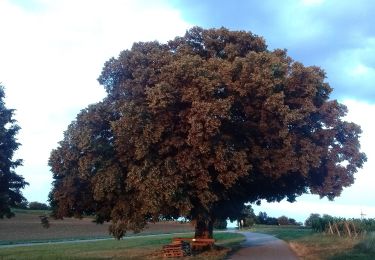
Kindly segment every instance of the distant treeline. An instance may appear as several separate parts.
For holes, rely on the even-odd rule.
[[[16,208],[22,209],[39,210],[49,210],[51,209],[50,206],[45,203],[43,203],[35,201],[31,202],[23,201],[22,203],[18,203],[16,206]]]
[[[358,219],[353,218],[349,219],[338,217],[333,217],[327,214],[320,216],[319,214],[313,213],[309,217],[305,222],[305,226],[311,227],[313,231],[318,232],[323,232],[329,234],[335,235],[342,236],[356,237],[361,235],[365,235],[366,233],[375,231],[375,219]]]
[[[266,212],[259,212],[258,216],[254,212],[254,211],[250,205],[246,205],[242,211],[242,212],[237,221],[239,228],[247,228],[251,227],[255,224],[266,225],[302,225],[302,223],[298,222],[294,219],[283,215],[277,218],[268,216]],[[214,228],[219,229],[225,229],[227,226],[227,220],[223,220],[219,219],[214,222]]]

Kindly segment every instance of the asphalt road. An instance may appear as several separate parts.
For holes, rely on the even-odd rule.
[[[290,249],[287,243],[273,236],[259,233],[247,232],[239,232],[246,236],[246,241],[241,244],[241,248],[229,257],[230,260],[249,260],[253,259],[262,260],[270,260],[274,259],[281,260],[297,260],[298,258],[296,254]]]

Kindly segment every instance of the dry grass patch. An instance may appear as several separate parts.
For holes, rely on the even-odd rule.
[[[301,259],[314,260],[327,259],[343,252],[353,249],[359,240],[350,239],[344,238],[340,238],[319,234],[315,234],[310,237],[302,239],[288,242],[290,246]]]
[[[312,260],[327,259],[375,259],[375,235],[372,244],[371,236],[364,238],[358,238],[356,239],[339,237],[322,233],[315,233],[308,229],[299,227],[287,226],[282,227],[274,226],[256,226],[253,231],[270,234],[288,242],[292,250],[298,255],[300,259]]]

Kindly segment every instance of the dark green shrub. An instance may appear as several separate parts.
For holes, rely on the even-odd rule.
[[[251,227],[256,223],[256,219],[255,218],[247,217],[249,218],[245,218],[243,221],[243,227]]]
[[[282,216],[277,219],[278,225],[289,225],[289,221],[288,217],[284,216]]]
[[[214,229],[226,229],[227,227],[227,221],[222,219],[217,219],[214,223],[213,225]]]
[[[34,201],[36,202],[31,202],[30,201],[29,206],[28,208],[32,210],[49,210],[50,208],[47,204],[38,202]]]

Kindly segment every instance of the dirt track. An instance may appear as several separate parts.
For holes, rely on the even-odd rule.
[[[270,235],[263,234],[259,233],[247,232],[240,232],[246,236],[246,241],[242,244],[241,248],[228,258],[234,260],[249,260],[253,259],[262,260],[271,260],[275,259],[280,260],[295,260],[299,258],[296,255],[289,247],[287,243]]]

